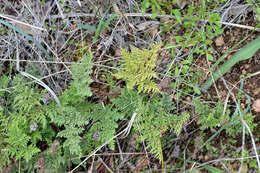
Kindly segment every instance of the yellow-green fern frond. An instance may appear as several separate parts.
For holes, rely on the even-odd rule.
[[[124,49],[122,49],[122,71],[115,74],[115,77],[126,80],[127,84],[127,88],[131,89],[135,86],[139,86],[137,88],[139,93],[142,92],[159,92],[158,86],[156,84],[153,80],[156,76],[156,72],[154,70],[155,67],[158,54],[158,51],[162,45],[163,44],[159,43],[154,45],[153,45],[150,50],[146,49],[140,49],[133,47],[131,47],[131,52],[128,51]]]

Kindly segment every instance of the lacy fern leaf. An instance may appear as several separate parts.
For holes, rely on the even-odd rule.
[[[64,149],[70,151],[71,154],[77,156],[82,155],[82,149],[80,145],[82,139],[81,135],[83,131],[83,126],[89,123],[89,119],[81,113],[81,109],[79,109],[80,104],[83,103],[87,96],[91,96],[92,94],[91,90],[89,86],[92,82],[90,75],[92,72],[92,63],[91,65],[92,57],[92,53],[87,54],[83,54],[80,64],[76,64],[72,66],[71,70],[73,74],[72,77],[72,81],[70,82],[69,89],[65,90],[60,98],[62,106],[58,109],[54,104],[50,109],[49,114],[48,114],[52,121],[54,123],[65,128],[64,130],[60,131],[57,135],[57,137],[62,137],[66,139],[63,145]]]
[[[216,105],[216,107],[212,108],[211,108],[209,104],[202,104],[199,100],[195,99],[194,103],[195,109],[195,113],[199,115],[200,116],[198,122],[201,126],[200,127],[201,130],[206,130],[204,129],[211,128],[220,127],[224,121],[229,121],[230,117],[229,116],[230,112],[228,108],[224,114],[223,113],[224,107],[219,101]]]
[[[91,96],[92,94],[91,90],[89,87],[89,86],[93,81],[90,77],[91,72],[92,74],[92,53],[91,55],[90,51],[88,55],[84,54],[81,60],[81,62],[82,63],[73,65],[71,69],[73,75],[72,76],[72,81],[70,82],[69,89],[65,90],[65,91],[61,97],[62,104],[65,105],[67,104],[74,105],[81,102],[85,99],[86,96]]]
[[[90,119],[94,122],[89,131],[85,136],[86,141],[88,141],[88,146],[87,150],[91,150],[109,140],[114,137],[116,128],[118,127],[117,121],[123,119],[124,115],[113,110],[112,111],[111,105],[106,105],[108,106],[104,107],[100,104],[95,104],[92,108],[90,112],[86,114]],[[114,151],[115,147],[114,144],[114,140],[112,140],[109,144],[109,148]]]
[[[157,44],[153,46],[152,45],[151,50],[143,49],[141,50],[137,48],[131,47],[132,52],[131,53],[124,49],[122,49],[122,59],[123,57],[122,66],[122,71],[115,74],[115,77],[126,80],[128,90],[129,89],[133,89],[133,87],[137,85],[138,92],[151,92],[149,91],[157,92],[159,91],[157,86],[153,79],[156,78],[156,73],[154,70],[155,67],[158,54],[158,50],[159,50],[162,44]]]
[[[141,134],[140,139],[147,142],[147,148],[161,161],[163,161],[163,154],[161,140],[162,135],[165,131],[174,129],[175,133],[179,135],[182,128],[183,123],[186,122],[189,117],[189,114],[184,114],[179,116],[169,113],[175,108],[171,102],[171,96],[164,94],[160,98],[159,95],[155,95],[153,99],[148,102],[143,102],[143,106],[139,106],[138,111],[139,115],[136,120],[134,126]]]

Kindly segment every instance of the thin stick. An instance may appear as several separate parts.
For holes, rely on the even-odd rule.
[[[231,23],[221,21],[217,21],[221,24],[225,25],[232,26],[236,27],[250,30],[254,30],[258,32],[260,32],[260,30],[259,28],[255,28],[251,26],[248,26],[239,24]],[[76,13],[75,13],[73,14],[68,14],[62,15],[66,18],[67,17],[97,17],[97,15],[95,14]],[[143,13],[122,13],[127,17],[150,17],[154,14],[149,13],[141,14]],[[156,18],[164,18],[177,19],[173,16],[169,15],[157,15]],[[52,18],[60,18],[63,16],[57,15],[53,15],[49,17]],[[209,20],[199,20],[205,22],[209,22]],[[107,16],[109,17],[113,15],[114,14],[108,14]],[[189,19],[182,19],[183,21],[187,21]]]
[[[77,0],[78,3],[80,7],[82,6],[80,0]]]
[[[43,82],[39,79],[25,72],[20,71],[20,73],[24,76],[28,78],[34,79],[36,82],[37,83],[43,87],[48,91],[49,91],[49,92],[54,98],[58,106],[61,107],[61,104],[58,98],[54,92],[55,91],[51,91],[53,90],[51,89]]]
[[[66,18],[65,17],[59,4],[57,0],[55,0],[55,2],[58,8],[58,10],[61,15],[62,19]]]

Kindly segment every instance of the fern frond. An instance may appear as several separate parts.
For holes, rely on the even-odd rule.
[[[204,129],[211,128],[220,127],[223,121],[229,121],[230,117],[229,118],[230,111],[227,109],[225,113],[223,115],[224,106],[219,102],[217,103],[215,108],[211,108],[209,104],[202,104],[199,100],[195,99],[194,103],[195,109],[195,113],[199,115],[200,117],[198,121],[198,124],[202,125],[200,127],[201,130],[206,130]]]
[[[81,144],[82,140],[81,135],[83,131],[83,126],[89,123],[90,118],[81,113],[81,109],[78,109],[81,103],[83,103],[87,96],[91,96],[92,94],[91,90],[89,86],[93,80],[89,77],[92,72],[92,63],[91,65],[92,58],[92,54],[90,53],[87,55],[84,53],[80,64],[76,64],[72,66],[71,70],[73,74],[72,76],[72,80],[69,85],[68,89],[64,91],[63,95],[60,98],[62,106],[58,108],[54,106],[50,107],[48,115],[51,119],[51,121],[59,126],[63,126],[65,129],[61,131],[57,134],[57,137],[62,137],[66,139],[63,145],[64,148],[70,152],[70,154],[77,155],[77,156],[82,155],[82,151]]]
[[[156,73],[154,70],[155,67],[158,54],[158,50],[160,49],[161,45],[161,43],[155,45],[151,47],[151,50],[143,49],[141,50],[137,48],[132,47],[131,49],[131,53],[124,49],[122,49],[122,71],[115,74],[115,77],[126,80],[127,86],[128,89],[132,89],[136,84],[138,87],[138,92],[159,92],[158,86],[154,83],[153,79],[156,78]]]
[[[142,102],[142,98],[143,99],[136,91],[132,90],[128,90],[127,88],[123,88],[121,91],[121,95],[116,98],[112,100],[112,103],[115,110],[123,114],[124,114],[125,117],[129,117],[135,112],[138,107],[139,103]]]
[[[147,148],[161,161],[163,161],[163,156],[161,138],[163,133],[168,130],[174,129],[175,133],[179,135],[182,128],[183,123],[185,123],[189,117],[189,114],[184,114],[179,116],[171,114],[170,111],[176,108],[172,104],[171,98],[169,95],[163,94],[163,96],[156,95],[150,100],[148,102],[144,100],[142,104],[139,103],[138,111],[139,117],[138,115],[134,124],[135,129],[141,133],[139,140],[147,142]]]
[[[100,104],[95,104],[92,111],[85,115],[88,116],[94,122],[88,133],[85,136],[86,141],[90,142],[91,144],[88,149],[88,150],[98,146],[114,137],[116,128],[118,127],[117,121],[122,119],[124,118],[124,114],[118,113],[116,111],[112,110],[110,104],[105,107],[104,107]],[[115,147],[114,144],[114,140],[112,140],[109,144],[109,148],[113,151]]]
[[[81,64],[76,64],[72,66],[71,70],[73,75],[72,76],[72,81],[70,82],[69,89],[65,90],[65,91],[61,97],[62,103],[63,104],[68,105],[66,104],[74,105],[81,102],[86,98],[84,97],[90,96],[92,95],[91,88],[90,90],[89,86],[93,81],[90,76],[90,75],[92,72],[92,62],[91,64],[92,58],[92,53],[91,55],[90,51],[88,55],[84,54],[81,60]]]
[[[16,115],[18,116],[14,116],[10,122],[7,132],[5,141],[7,144],[8,145],[6,149],[8,153],[9,153],[11,157],[16,157],[14,158],[19,159],[23,158],[27,161],[29,161],[32,157],[32,156],[41,151],[34,145],[36,144],[29,144],[31,138],[28,133],[28,129],[27,129],[29,125],[25,117],[20,115]]]

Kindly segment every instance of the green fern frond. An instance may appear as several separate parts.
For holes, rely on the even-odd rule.
[[[2,98],[7,90],[6,89],[8,85],[9,80],[7,76],[6,75],[2,75],[0,79],[0,98]]]
[[[64,141],[63,146],[64,148],[69,150],[71,155],[81,156],[82,154],[82,148],[80,146],[81,141],[82,143],[81,137],[78,135],[81,134],[83,132],[83,128],[80,128],[76,126],[69,125],[65,125],[65,130],[63,130],[57,134],[57,137],[62,137],[66,138],[65,143]]]
[[[89,148],[87,150],[95,149],[92,147],[96,147],[100,145],[114,137],[116,130],[118,126],[117,122],[118,120],[122,120],[124,118],[124,114],[119,113],[113,110],[112,109],[110,105],[108,105],[104,107],[100,104],[95,104],[92,108],[90,112],[85,115],[88,117],[94,122],[87,134],[85,136],[86,141],[90,142]],[[114,144],[114,140],[112,140],[109,144],[109,148],[113,151],[115,147]]]
[[[143,92],[159,92],[158,86],[154,83],[153,79],[156,78],[156,73],[154,70],[155,67],[158,54],[158,50],[159,50],[162,44],[160,42],[159,44],[153,45],[150,50],[144,49],[141,50],[137,48],[132,47],[131,49],[131,53],[124,49],[122,49],[122,71],[115,74],[115,78],[122,79],[126,80],[128,90],[129,89],[133,89],[137,84],[138,88],[138,93]]]
[[[125,117],[130,117],[135,112],[138,107],[139,103],[142,102],[143,99],[136,91],[132,90],[128,90],[127,88],[123,88],[121,91],[121,95],[111,101],[115,110],[123,114],[124,114]]]
[[[134,124],[134,128],[139,131],[141,135],[139,139],[141,141],[145,141],[147,144],[147,148],[161,161],[163,161],[163,155],[161,139],[162,136],[165,131],[173,129],[176,134],[179,135],[181,131],[183,123],[185,123],[189,117],[189,114],[185,114],[178,116],[170,113],[175,107],[172,103],[170,96],[164,93],[162,96],[156,94],[152,99],[148,100],[144,97],[142,103],[138,102],[137,113],[138,115]]]
[[[73,75],[72,76],[72,81],[70,82],[69,89],[65,90],[65,91],[61,97],[62,104],[68,105],[74,105],[81,102],[86,98],[84,97],[90,96],[92,95],[91,88],[90,90],[89,86],[93,81],[90,76],[90,75],[92,72],[92,55],[90,51],[88,55],[84,54],[81,60],[81,62],[80,64],[76,64],[72,66],[71,71]]]
[[[69,88],[66,90],[64,92],[60,98],[62,106],[58,108],[55,105],[49,106],[49,110],[48,115],[51,119],[51,121],[59,126],[63,126],[65,129],[61,131],[57,134],[57,137],[62,137],[66,139],[63,145],[64,149],[69,151],[71,155],[81,156],[83,151],[81,147],[82,139],[81,135],[83,131],[83,126],[88,124],[90,119],[81,112],[80,105],[85,102],[86,97],[93,95],[89,86],[93,80],[89,77],[92,72],[92,55],[89,51],[89,54],[83,54],[80,64],[76,64],[71,67],[72,75],[72,80],[69,85]]]
[[[219,127],[222,125],[223,121],[229,121],[230,117],[229,116],[230,112],[228,108],[224,114],[223,113],[224,107],[219,101],[216,105],[216,107],[212,108],[211,108],[209,104],[202,104],[199,100],[195,99],[194,103],[195,109],[195,113],[199,115],[200,116],[198,122],[201,126],[200,127],[201,130],[204,130],[208,128],[212,128]]]
[[[29,161],[32,157],[32,156],[40,151],[36,146],[36,144],[29,144],[31,138],[28,132],[28,128],[29,126],[28,122],[24,116],[18,115],[17,116],[13,116],[12,120],[11,120],[9,125],[8,128],[5,141],[7,144],[8,145],[6,149],[9,154],[10,154],[11,158],[14,157],[17,159],[19,159],[23,158],[27,161]]]

